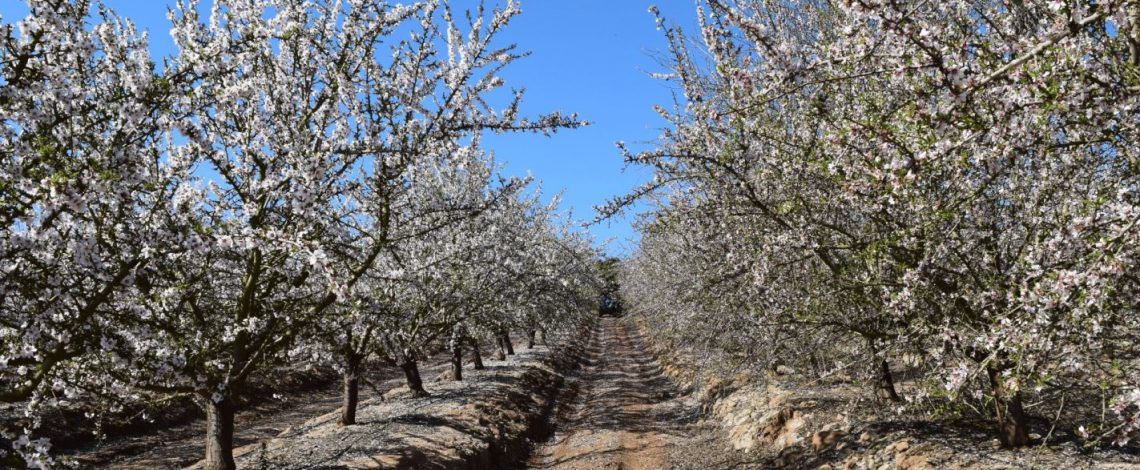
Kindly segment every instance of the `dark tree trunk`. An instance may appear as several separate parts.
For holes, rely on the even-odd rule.
[[[813,376],[817,378],[822,377],[823,373],[823,367],[821,362],[818,356],[814,350],[809,354],[809,361],[812,371]]]
[[[473,359],[473,367],[477,370],[481,370],[485,368],[481,355],[480,347],[478,341],[474,338],[469,338]]]
[[[505,329],[502,332],[502,336],[506,351],[506,354],[510,355],[514,355],[515,353],[512,342],[511,341],[510,334],[509,330]]]
[[[462,337],[455,337],[451,342],[452,356],[451,360],[452,372],[452,380],[459,381],[463,380],[462,375]]]
[[[876,396],[881,399],[896,402],[902,401],[896,391],[891,370],[887,361],[881,358],[877,358],[879,363],[876,381]]]
[[[342,411],[340,421],[340,425],[351,425],[356,424],[356,415],[359,399],[359,373],[361,358],[356,354],[349,352],[346,356],[346,366],[343,376],[343,384]]]
[[[430,395],[423,387],[423,382],[418,367],[417,361],[413,358],[405,355],[400,365],[406,377],[408,387],[413,397],[425,397]]]
[[[875,396],[880,399],[894,402],[898,402],[902,401],[895,388],[892,374],[888,363],[885,359],[878,356],[877,349],[874,339],[868,338],[869,345],[871,352],[871,360],[876,362],[875,366]]]
[[[227,396],[219,402],[215,402],[209,397],[202,399],[207,416],[204,469],[209,470],[235,470],[236,466],[233,454],[233,441],[235,405],[232,399]]]
[[[995,413],[997,421],[1000,442],[1005,447],[1022,447],[1029,444],[1028,419],[1022,407],[1020,392],[1006,390],[1001,377],[1001,371],[996,368],[990,367],[988,373],[994,398]]]
[[[536,344],[536,334],[535,330],[529,330],[528,334],[527,349],[533,349]]]
[[[505,347],[503,339],[501,335],[496,335],[496,359],[500,361],[505,361],[506,357]]]

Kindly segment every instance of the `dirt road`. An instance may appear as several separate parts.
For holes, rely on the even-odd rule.
[[[726,468],[734,452],[726,452],[715,431],[699,423],[699,404],[682,396],[671,380],[666,377],[634,326],[621,319],[602,318],[592,338],[583,367],[577,376],[569,379],[558,410],[555,433],[552,439],[537,449],[528,465],[536,469],[607,469]]]

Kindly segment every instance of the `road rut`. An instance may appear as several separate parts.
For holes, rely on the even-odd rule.
[[[627,320],[602,317],[587,350],[584,364],[577,376],[569,378],[557,412],[554,437],[535,450],[529,463],[529,468],[570,470],[581,469],[623,469],[705,468],[711,464],[723,463],[724,449],[715,432],[699,422],[699,404],[681,395],[676,385],[664,375],[660,365],[646,347],[644,338]]]

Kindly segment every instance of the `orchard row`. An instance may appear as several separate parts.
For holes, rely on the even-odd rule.
[[[152,58],[145,36],[129,21],[87,0],[28,0],[29,16],[0,26],[0,402],[21,404],[28,426],[0,437],[0,461],[14,465],[51,466],[50,442],[35,435],[38,420],[56,408],[78,404],[96,411],[189,395],[207,413],[206,468],[231,468],[235,408],[250,377],[291,361],[318,360],[344,372],[346,404],[341,423],[353,424],[360,369],[372,360],[400,364],[414,393],[425,393],[416,364],[432,346],[447,342],[455,350],[515,332],[557,331],[573,327],[596,303],[595,253],[590,240],[560,219],[555,201],[545,205],[526,179],[500,177],[492,156],[479,146],[482,133],[552,132],[585,124],[575,117],[553,114],[529,118],[519,116],[520,92],[499,110],[488,104],[489,95],[504,86],[497,73],[522,55],[512,46],[497,46],[499,33],[519,11],[513,1],[494,11],[477,10],[458,18],[440,1],[394,5],[378,0],[217,0],[210,5],[180,0],[169,14],[176,53]]]
[[[641,248],[625,266],[621,291],[628,308],[654,318],[658,329],[739,365],[779,365],[826,374],[842,368],[861,371],[871,393],[895,407],[931,417],[989,416],[1004,446],[1030,445],[1030,421],[1037,417],[1089,446],[1126,444],[1140,433],[1140,31],[1140,3],[1134,0],[1072,1],[708,0],[700,12],[700,30],[692,36],[659,20],[671,44],[672,74],[663,74],[684,96],[677,108],[660,110],[670,124],[657,151],[626,155],[629,163],[651,168],[655,180],[606,208],[616,213],[636,199],[650,200],[654,210],[643,219]],[[899,391],[892,366],[918,377]]]

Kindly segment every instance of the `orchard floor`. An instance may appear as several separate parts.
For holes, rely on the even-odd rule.
[[[1079,453],[1072,440],[1017,450],[994,449],[988,427],[960,427],[896,416],[888,410],[869,409],[858,401],[862,389],[844,381],[823,383],[792,374],[761,387],[749,382],[710,405],[704,392],[684,392],[665,373],[659,355],[675,375],[679,365],[667,350],[653,350],[633,319],[602,318],[586,333],[551,343],[573,346],[553,350],[544,346],[523,350],[501,362],[487,358],[486,370],[465,372],[462,383],[449,380],[447,360],[442,353],[423,362],[422,372],[432,397],[408,398],[400,370],[390,367],[372,368],[361,391],[359,426],[341,427],[334,423],[341,398],[339,380],[315,389],[283,391],[281,399],[265,400],[237,415],[235,441],[239,453],[239,468],[276,469],[331,468],[464,468],[601,469],[620,470],[801,468],[920,469],[1072,468],[1140,469],[1140,452],[1136,448]],[[116,437],[74,454],[82,468],[155,469],[181,468],[198,462],[203,452],[202,419],[150,430],[145,435]],[[733,450],[737,437],[767,432],[773,415],[793,417],[779,423],[778,441],[763,441],[747,453]],[[841,429],[834,442],[816,448],[815,437]]]
[[[192,465],[201,459],[204,452],[204,419],[196,419],[178,425],[158,428],[147,434],[115,437],[95,446],[78,452],[75,456],[82,467],[139,470],[179,469]],[[273,437],[316,416],[322,415],[341,407],[341,381],[335,380],[319,389],[291,393],[284,390],[278,398],[240,411],[235,418],[235,447],[256,443]],[[360,392],[362,402],[404,384],[403,375],[399,368],[382,366],[367,371]],[[437,376],[449,366],[441,355],[429,359],[422,372],[425,378]]]
[[[583,470],[588,469],[676,469],[737,468],[748,467],[741,454],[727,450],[722,434],[713,426],[701,421],[700,404],[691,398],[682,395],[674,383],[664,375],[661,366],[649,351],[637,328],[626,320],[606,317],[601,319],[588,346],[583,365],[577,374],[567,378],[555,417],[553,438],[536,448],[528,464],[533,469]]]

